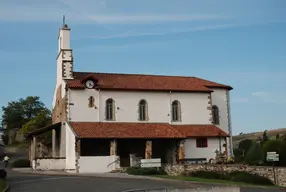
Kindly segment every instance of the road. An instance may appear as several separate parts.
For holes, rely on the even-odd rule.
[[[11,187],[10,190],[12,192],[52,192],[76,192],[80,191],[105,192],[121,192],[127,190],[136,189],[140,189],[145,188],[145,189],[168,188],[179,188],[183,187],[196,188],[201,187],[200,185],[196,184],[164,181],[147,180],[139,179],[107,178],[85,177],[61,176],[50,176],[44,175],[26,174],[15,172],[9,171],[7,180],[9,181]],[[282,192],[278,189],[247,188],[242,188],[240,192]],[[209,188],[212,186],[208,185],[203,187]]]

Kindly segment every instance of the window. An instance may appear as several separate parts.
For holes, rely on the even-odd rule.
[[[88,106],[90,107],[94,107],[95,106],[94,103],[94,97],[92,96],[91,95],[88,99]]]
[[[145,121],[147,120],[147,116],[148,108],[146,100],[140,100],[139,105],[139,110],[138,108],[139,112],[139,120],[141,121]]]
[[[219,117],[220,119],[219,114],[219,109],[215,104],[213,107],[212,105],[212,110],[213,122],[214,124],[219,125],[220,121],[219,123],[220,120]]]
[[[181,109],[179,101],[175,100],[177,101],[173,101],[172,104],[172,121],[181,121]]]
[[[207,138],[197,138],[196,140],[196,144],[197,148],[207,148],[208,146],[208,142]]]
[[[114,105],[114,100],[110,98],[106,100],[106,120],[112,120],[116,119],[114,118],[115,116],[114,111],[114,107],[115,103]]]

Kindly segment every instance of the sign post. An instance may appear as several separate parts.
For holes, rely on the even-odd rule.
[[[275,167],[274,169],[275,163],[275,162],[279,162],[279,154],[278,154],[275,152],[267,152],[266,161],[268,162],[272,162],[273,168],[274,179],[274,183],[275,185],[277,184],[276,180]]]

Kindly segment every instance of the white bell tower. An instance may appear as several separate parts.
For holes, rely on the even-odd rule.
[[[62,80],[69,79],[73,79],[73,59],[72,50],[70,47],[70,30],[71,30],[65,22],[65,16],[63,16],[63,24],[61,28],[59,29],[58,42],[58,46],[57,65],[57,85],[61,84]]]

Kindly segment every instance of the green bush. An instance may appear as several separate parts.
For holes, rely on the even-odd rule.
[[[267,178],[256,174],[252,174],[247,172],[239,171],[235,171],[230,173],[229,172],[229,177],[231,181],[241,182],[248,183],[263,185],[274,185],[272,181],[271,180]]]
[[[212,171],[195,171],[197,172],[192,172],[190,175],[190,176],[195,177],[204,178],[211,179],[215,179],[226,180],[228,178],[226,174],[218,172]]]
[[[12,167],[16,168],[29,167],[30,167],[30,161],[27,159],[19,159],[17,160],[12,163]]]
[[[138,167],[138,168],[133,167],[129,167],[129,169],[128,167],[126,171],[128,174],[135,175],[161,175],[166,174],[164,170],[165,169],[159,168],[160,169],[154,168],[142,168]]]

